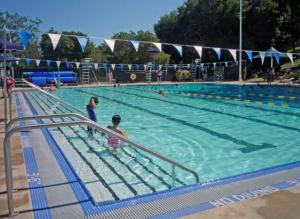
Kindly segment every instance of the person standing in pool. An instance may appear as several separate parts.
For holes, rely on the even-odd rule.
[[[112,118],[112,126],[107,126],[107,128],[119,134],[125,136],[123,137],[128,138],[128,134],[122,129],[119,126],[119,125],[121,121],[121,117],[118,115],[114,115]],[[112,149],[113,154],[117,149],[121,147],[121,140],[111,135],[108,135],[108,146],[109,144],[112,148]]]
[[[89,119],[90,119],[95,122],[97,122],[97,118],[94,110],[96,107],[98,103],[99,102],[97,97],[91,97],[89,103],[86,107],[86,108],[88,115]],[[89,126],[87,126],[87,130],[89,135],[92,136],[93,136],[93,135],[95,131],[96,130]]]

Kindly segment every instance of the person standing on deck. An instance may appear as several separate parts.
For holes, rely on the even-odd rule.
[[[157,83],[159,84],[160,83],[162,79],[163,71],[161,70],[160,69],[157,73]]]

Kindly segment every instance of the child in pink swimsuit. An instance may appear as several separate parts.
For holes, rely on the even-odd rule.
[[[107,126],[107,128],[108,128],[119,134],[125,136],[123,137],[128,138],[128,136],[126,132],[120,128],[118,127],[121,121],[121,117],[118,115],[114,115],[112,118],[112,126]],[[109,144],[112,148],[112,152],[114,152],[119,148],[121,147],[121,140],[111,135],[108,135],[108,146]]]

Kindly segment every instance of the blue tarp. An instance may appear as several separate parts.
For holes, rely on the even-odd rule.
[[[58,73],[57,71],[55,72],[24,72],[23,75],[26,78],[31,78],[33,83],[40,86],[44,86],[48,84],[46,83],[53,83],[57,82],[58,78]],[[76,73],[75,73],[71,71],[61,71],[59,72],[60,76],[60,79],[62,83],[75,83],[77,82],[77,78]]]

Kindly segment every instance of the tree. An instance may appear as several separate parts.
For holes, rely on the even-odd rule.
[[[35,19],[31,19],[27,17],[19,15],[18,13],[10,14],[12,13],[0,11],[0,28],[3,29],[6,24],[6,28],[11,30],[10,34],[13,40],[16,40],[18,37],[18,31],[22,30],[26,30],[31,32],[33,35],[33,40],[37,40],[40,33],[40,31],[39,27],[42,21],[41,20],[37,18]]]
[[[8,39],[10,39],[14,41],[19,41],[18,33],[20,30],[24,30],[29,31],[32,33],[32,38],[29,43],[29,47],[25,50],[16,54],[16,56],[23,57],[40,58],[41,56],[40,48],[39,47],[38,38],[40,34],[40,30],[39,27],[41,23],[41,20],[37,18],[35,19],[29,19],[28,17],[22,16],[17,13],[12,14],[8,12],[4,12],[0,11],[0,28],[4,29],[4,25],[6,25],[6,28],[9,29]]]
[[[162,41],[175,43],[197,45],[201,45],[221,47],[238,47],[238,23],[238,0],[230,0],[226,1],[222,0],[217,0],[213,1],[209,0],[189,0],[180,7],[168,15],[163,16],[156,24],[154,28],[157,35]],[[193,49],[188,49],[184,48],[184,60],[189,62],[193,59],[197,58],[197,55]],[[172,58],[178,61],[182,58],[177,56],[174,49],[172,53]]]
[[[296,45],[300,38],[300,5],[298,0],[275,0],[275,1],[278,5],[280,15],[279,20],[279,25],[277,33],[277,40],[283,48],[284,47],[292,47],[294,52],[295,52]]]
[[[211,47],[238,48],[239,44],[239,0],[188,0],[175,11],[161,17],[154,27],[156,34],[161,41],[166,42],[195,45],[201,45]],[[280,50],[285,50],[290,47],[295,47],[300,38],[300,7],[299,0],[243,0],[243,48],[253,50],[267,50],[270,46],[274,46]],[[193,49],[189,48],[184,48],[184,61],[190,61],[198,57]],[[182,59],[176,54],[175,49],[167,48],[172,55],[172,60],[179,61]],[[204,51],[204,61],[214,53],[208,49]]]
[[[163,63],[161,62],[168,63],[169,61],[169,55],[164,53],[152,54],[147,51],[149,48],[153,48],[154,46],[150,44],[146,43],[140,43],[139,48],[137,53],[130,42],[122,41],[117,41],[115,47],[114,51],[112,55],[108,60],[112,63],[139,63],[139,64],[148,62]],[[131,31],[127,33],[128,32],[122,32],[114,34],[113,39],[129,40],[145,41],[154,42],[158,42],[157,37],[152,33],[148,31],[144,31],[140,30],[141,31],[135,32]],[[103,48],[106,48],[106,52],[109,53],[109,48],[105,45],[103,45]]]
[[[44,34],[40,43],[44,59],[56,60],[60,60],[79,61],[86,56],[82,53],[80,45],[75,37],[63,36],[66,35],[72,35],[85,36],[87,35],[81,32],[73,32],[75,31],[66,32],[66,31],[61,33],[64,35],[62,35],[60,40],[55,50],[53,50],[53,47],[50,39],[48,35]],[[51,28],[49,32],[50,33],[59,33],[52,28]]]

